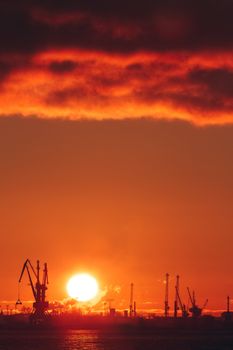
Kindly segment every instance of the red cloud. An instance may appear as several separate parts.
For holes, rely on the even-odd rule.
[[[8,114],[35,115],[43,117],[57,117],[77,119],[81,118],[114,119],[147,117],[152,118],[164,118],[168,119],[177,118],[191,121],[199,124],[208,123],[220,123],[233,122],[233,65],[231,60],[232,52],[224,52],[224,62],[218,59],[218,55],[198,54],[176,53],[116,55],[111,55],[97,52],[93,53],[77,51],[50,51],[46,53],[33,56],[26,64],[8,70],[2,78],[0,113],[4,115]]]
[[[90,0],[65,2],[61,0],[43,2],[35,0],[34,2],[10,0],[0,3],[0,30],[3,34],[0,38],[0,113],[4,115],[8,114],[35,115],[45,117],[115,119],[144,117],[157,118],[179,118],[198,123],[224,123],[233,121],[232,87],[233,83],[232,51],[233,23],[231,17],[233,6],[230,1],[223,0],[213,7],[211,0],[170,1],[166,2],[149,0],[132,2],[128,0],[101,0],[97,3]]]

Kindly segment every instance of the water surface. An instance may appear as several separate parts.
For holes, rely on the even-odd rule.
[[[211,331],[207,332],[193,331],[176,331],[136,332],[104,331],[90,330],[86,331],[76,330],[3,330],[0,333],[0,350],[91,350],[233,350],[233,336],[232,332],[226,331],[217,332]]]

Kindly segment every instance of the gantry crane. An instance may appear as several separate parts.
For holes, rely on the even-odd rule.
[[[38,259],[37,261],[37,265],[35,270],[29,259],[27,259],[24,264],[21,272],[20,277],[18,282],[21,283],[23,276],[25,271],[27,271],[29,282],[34,298],[32,318],[32,321],[38,322],[43,321],[46,315],[46,311],[48,310],[49,304],[46,300],[46,292],[48,283],[48,272],[47,263],[44,264],[43,274],[42,277],[42,281],[40,278],[40,263]],[[20,303],[20,299],[18,299],[17,303]],[[33,279],[35,279],[35,282],[33,282]]]
[[[188,310],[192,313],[192,317],[195,318],[197,318],[201,316],[203,310],[206,306],[208,302],[208,300],[207,298],[202,308],[198,307],[196,303],[195,293],[194,290],[192,296],[190,291],[191,290],[187,287],[189,298],[191,302],[192,307]]]

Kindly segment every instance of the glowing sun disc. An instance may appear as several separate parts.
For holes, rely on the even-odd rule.
[[[67,285],[67,290],[70,297],[79,301],[84,302],[89,301],[95,298],[99,290],[99,287],[97,282],[95,278],[92,276],[86,273],[81,273],[83,274],[78,274],[70,278]]]

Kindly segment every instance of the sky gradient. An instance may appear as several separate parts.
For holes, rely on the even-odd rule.
[[[7,263],[7,270],[4,263],[1,268],[1,279],[5,281],[1,288],[1,299],[13,300],[16,296],[18,276],[24,259],[29,256],[34,262],[38,258],[48,262],[50,279],[49,294],[52,299],[66,297],[65,283],[72,274],[83,269],[93,273],[100,280],[103,290],[107,286],[120,286],[125,289],[122,298],[128,299],[130,282],[134,281],[139,304],[150,301],[153,306],[162,307],[164,288],[162,283],[165,272],[169,271],[173,279],[170,290],[174,291],[174,278],[178,272],[181,276],[182,293],[187,300],[186,286],[194,287],[201,301],[209,296],[211,307],[219,308],[225,306],[225,296],[233,289],[233,282],[231,278],[232,208],[233,192],[232,188],[233,168],[232,164],[233,148],[233,126],[197,128],[183,122],[135,121],[58,121],[52,120],[0,118],[1,200],[2,261]],[[30,297],[30,291],[25,278],[23,295]]]
[[[26,258],[48,261],[51,279],[49,295],[52,300],[66,298],[65,285],[68,278],[79,269],[91,272],[101,281],[101,287],[116,299],[121,307],[128,307],[129,284],[134,281],[139,307],[159,308],[163,306],[164,290],[163,279],[166,272],[171,273],[173,293],[175,274],[181,274],[182,293],[187,301],[186,285],[195,288],[201,304],[208,296],[211,309],[224,308],[226,296],[233,293],[233,283],[231,270],[233,179],[233,26],[232,18],[233,2],[228,0],[214,1],[153,0],[135,1],[123,0],[73,1],[9,1],[0,3],[0,184],[1,259],[0,276],[3,283],[0,288],[0,300],[13,300],[17,298],[17,281],[21,266]],[[24,295],[30,299],[29,289]]]

